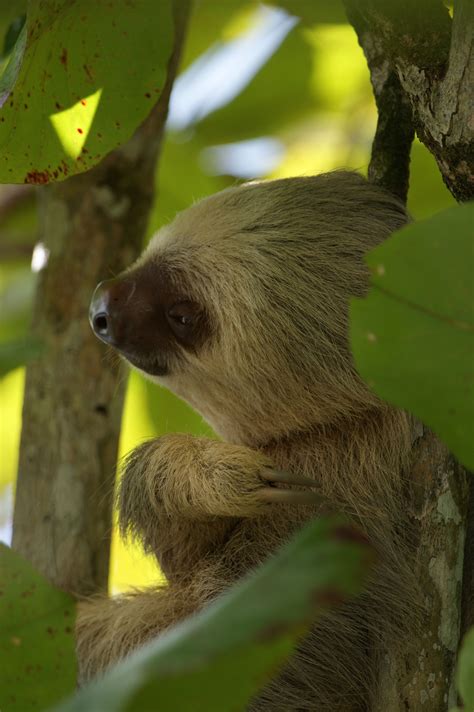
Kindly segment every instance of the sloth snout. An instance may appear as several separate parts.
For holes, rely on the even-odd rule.
[[[135,283],[119,279],[112,279],[100,282],[93,293],[89,313],[89,319],[92,329],[98,338],[106,343],[119,348],[125,344],[121,344],[125,332],[126,306],[135,289]]]

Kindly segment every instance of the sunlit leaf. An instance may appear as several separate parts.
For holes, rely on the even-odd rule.
[[[371,558],[368,551],[340,521],[319,519],[309,525],[275,557],[204,611],[151,643],[112,670],[99,682],[84,689],[74,698],[56,708],[56,712],[141,712],[145,710],[178,710],[182,712],[234,712],[245,709],[248,700],[278,668],[291,651],[295,642],[309,624],[329,606],[357,592],[360,588]]]
[[[474,251],[474,202],[449,209],[425,221],[411,225],[397,232],[383,244],[370,252],[367,259],[372,272],[372,288],[367,298],[353,300],[351,311],[352,323],[351,327],[352,347],[359,372],[375,392],[389,402],[413,412],[440,436],[465,465],[474,469]]]
[[[73,691],[76,683],[76,668],[74,646],[74,603],[71,596],[54,588],[14,551],[0,543],[0,583],[1,591],[0,622],[0,651],[1,667],[0,708],[5,712],[39,712]]]
[[[29,3],[26,24],[15,46],[10,61],[0,82],[3,106],[0,112],[0,181],[43,183],[83,171],[94,165],[113,148],[127,140],[147,115],[158,98],[164,85],[173,36],[170,0],[143,5],[119,0],[98,0],[92,5],[73,0],[38,0]]]

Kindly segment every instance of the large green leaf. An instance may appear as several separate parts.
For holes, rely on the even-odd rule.
[[[71,596],[54,588],[14,551],[0,543],[0,579],[1,593],[0,620],[0,709],[4,712],[38,712],[53,704],[74,690],[76,682],[76,668],[74,646],[74,615],[75,607]]]
[[[56,708],[56,712],[142,712],[154,710],[178,710],[182,712],[234,712],[245,709],[248,700],[278,668],[292,649],[295,642],[312,620],[331,605],[358,591],[371,558],[367,547],[358,542],[355,534],[339,521],[320,519],[310,524],[276,556],[270,559],[261,569],[231,590],[206,610],[145,647],[112,670],[100,681],[82,690],[77,696]]]
[[[457,669],[457,687],[464,703],[465,712],[474,712],[474,628],[471,628],[464,638],[460,651]]]
[[[351,308],[351,328],[352,348],[359,372],[375,392],[388,402],[411,411],[433,429],[446,443],[465,465],[474,468],[474,284],[473,273],[474,202],[445,210],[428,220],[410,225],[394,234],[386,242],[369,253],[367,260],[372,272],[372,288],[367,298],[353,300]]]
[[[26,24],[17,42],[0,83],[0,181],[39,183],[63,179],[67,176],[90,168],[115,147],[127,140],[147,115],[159,96],[166,78],[166,67],[171,50],[173,33],[170,0],[143,4],[113,0],[29,0]]]

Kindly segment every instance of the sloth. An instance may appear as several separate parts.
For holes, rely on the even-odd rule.
[[[77,627],[78,655],[82,680],[87,680],[187,616],[194,614],[268,557],[307,521],[330,509],[343,513],[363,531],[376,553],[377,563],[363,594],[328,613],[311,629],[279,675],[258,694],[249,709],[271,711],[361,712],[377,694],[389,647],[406,645],[416,599],[403,501],[414,428],[409,416],[382,403],[359,377],[351,356],[348,337],[349,298],[367,293],[369,276],[363,255],[407,222],[407,214],[398,199],[351,171],[336,171],[322,175],[258,182],[230,188],[193,204],[154,236],[138,261],[117,278],[101,283],[94,292],[90,314],[93,331],[146,377],[170,389],[199,412],[221,439],[215,440],[183,434],[169,434],[140,444],[126,460],[117,498],[121,533],[135,537],[156,559],[167,578],[167,585],[80,604]]]

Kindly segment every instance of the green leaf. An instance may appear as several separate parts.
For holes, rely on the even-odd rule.
[[[0,344],[0,377],[2,377],[8,372],[19,366],[23,365],[30,360],[37,357],[41,353],[42,343],[35,339],[26,337],[23,339]]]
[[[330,606],[359,591],[371,558],[367,546],[362,545],[356,534],[339,520],[320,519],[313,522],[255,573],[233,588],[205,610],[143,648],[109,672],[102,680],[82,690],[72,699],[56,708],[56,712],[142,712],[146,710],[178,710],[182,712],[234,712],[245,709],[248,701],[289,655],[296,641],[315,618]]]
[[[1,664],[0,709],[5,712],[26,712],[43,710],[74,690],[76,682],[76,669],[74,647],[74,603],[71,596],[54,588],[21,557],[7,546],[0,544],[0,569],[1,595],[0,618],[0,656]]]
[[[474,628],[471,628],[465,636],[459,654],[457,669],[457,684],[459,692],[463,700],[465,712],[474,712]]]
[[[0,3],[0,44],[1,52],[0,75],[2,70],[5,58],[9,55],[20,32],[23,24],[20,20],[26,18],[26,12],[27,0],[10,0],[7,2]]]
[[[372,289],[366,299],[353,299],[351,307],[351,334],[353,354],[360,373],[374,391],[388,402],[411,411],[435,431],[467,467],[474,468],[474,307],[473,248],[474,202],[446,210],[428,220],[405,227],[368,254],[367,261],[372,272]]]
[[[86,170],[94,165],[115,147],[127,140],[146,117],[161,93],[166,77],[166,69],[171,50],[173,33],[170,0],[146,4],[146,9],[135,3],[118,0],[97,0],[93,4],[70,0],[31,0],[28,6],[27,20],[14,49],[4,74],[0,80],[2,109],[0,113],[0,182],[44,183]]]

